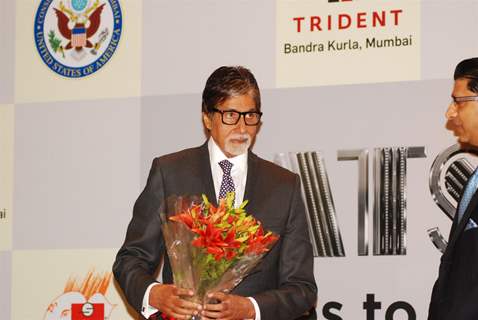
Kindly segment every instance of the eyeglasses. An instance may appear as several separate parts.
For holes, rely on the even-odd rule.
[[[222,118],[222,123],[229,125],[236,125],[239,121],[242,115],[243,116],[245,124],[249,126],[255,126],[259,124],[263,112],[251,111],[245,112],[241,112],[233,110],[220,110],[216,108],[212,108],[212,111],[215,112],[220,113]]]
[[[461,97],[452,97],[452,101],[456,104],[457,103],[473,101],[478,101],[478,96],[465,96]]]

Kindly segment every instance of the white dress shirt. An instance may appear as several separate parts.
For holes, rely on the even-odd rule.
[[[219,164],[221,161],[226,159],[233,164],[231,171],[231,176],[233,180],[235,188],[235,201],[234,206],[239,207],[243,200],[245,190],[247,175],[247,152],[231,158],[227,158],[211,136],[208,143],[208,147],[210,158],[210,163],[216,197],[218,200],[223,175],[223,171]]]
[[[237,156],[229,158],[223,153],[212,137],[208,140],[208,147],[211,170],[216,198],[217,200],[218,198],[223,175],[223,171],[219,164],[220,161],[226,159],[232,163],[231,176],[233,180],[235,188],[235,201],[234,206],[238,207],[242,204],[246,185],[248,164],[247,161],[247,152]],[[148,318],[159,310],[149,305],[149,295],[152,287],[158,283],[152,283],[147,289],[143,298],[142,315],[146,318]],[[260,320],[260,310],[256,301],[251,296],[249,298],[253,305],[255,310],[255,320]]]

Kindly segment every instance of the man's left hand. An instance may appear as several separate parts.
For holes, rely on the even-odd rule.
[[[217,292],[208,294],[208,298],[212,300],[214,299],[219,302],[215,304],[205,304],[203,310],[201,314],[203,320],[215,319],[226,320],[251,319],[255,319],[255,311],[254,307],[252,303],[248,298],[240,296],[230,294],[226,294],[221,292]]]

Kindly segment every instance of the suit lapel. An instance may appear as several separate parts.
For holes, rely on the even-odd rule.
[[[253,206],[258,196],[257,192],[254,188],[256,181],[258,172],[257,171],[257,156],[249,150],[248,155],[248,161],[247,178],[245,190],[244,195],[244,200],[249,200],[249,201]],[[248,211],[250,211],[249,208]]]
[[[478,205],[478,192],[475,192],[475,193],[470,201],[470,202],[463,215],[463,216],[457,225],[456,228],[451,236],[449,243],[447,246],[446,252],[451,252],[457,240],[461,235],[465,228],[472,214],[476,209]],[[454,214],[456,215],[459,213],[457,212]]]
[[[254,216],[256,212],[256,208],[262,196],[261,191],[263,190],[258,190],[255,187],[259,172],[258,167],[258,157],[250,151],[248,153],[248,160],[247,177],[245,191],[243,200],[248,200],[249,202],[246,207],[246,211],[250,214]],[[263,258],[257,264],[250,272],[246,277],[261,271],[262,270]]]
[[[203,189],[208,196],[210,202],[216,204],[217,204],[216,193],[215,195],[214,184],[211,169],[210,159],[208,147],[208,140],[199,148],[200,153],[199,156],[199,163],[200,169],[199,171],[203,177],[202,179],[203,185]]]

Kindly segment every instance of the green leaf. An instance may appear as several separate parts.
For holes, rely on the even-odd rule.
[[[55,53],[60,49],[61,45],[61,40],[57,38],[56,37],[55,33],[53,30],[49,30],[51,31],[48,33],[49,42],[51,46]]]
[[[202,194],[202,198],[205,205],[209,208],[209,206],[210,204],[208,199],[206,195],[204,194]]]
[[[228,209],[233,208],[234,206],[234,201],[235,193],[233,192],[228,192],[226,196],[226,205]]]
[[[243,201],[241,205],[240,204],[239,209],[244,209],[244,207],[248,204],[249,200],[244,200],[246,201]]]

